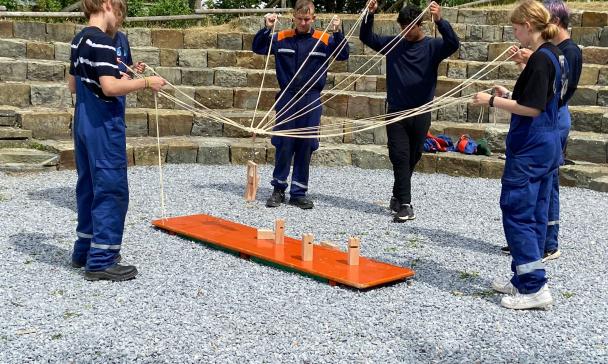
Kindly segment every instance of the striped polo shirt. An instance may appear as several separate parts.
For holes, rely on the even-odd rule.
[[[99,80],[101,76],[113,76],[120,79],[119,68],[117,62],[117,54],[111,37],[96,27],[86,27],[74,37],[71,46],[70,68],[69,74],[79,78],[96,96],[105,101],[115,101],[116,97],[109,97],[104,95]]]

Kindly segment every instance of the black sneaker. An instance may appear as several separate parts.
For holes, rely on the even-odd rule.
[[[395,214],[394,219],[395,220],[392,221],[401,223],[406,221],[415,219],[415,215],[411,204],[402,204],[399,209],[399,211]]]
[[[510,255],[510,250],[509,246],[505,246],[500,249],[503,254]]]
[[[266,207],[279,207],[281,204],[285,202],[285,193],[284,191],[277,188],[274,188],[272,194],[268,199],[266,203]]]
[[[127,265],[122,265],[116,264],[106,269],[101,271],[85,271],[85,279],[89,281],[109,280],[112,281],[124,281],[132,279],[138,274],[137,268],[135,266]]]
[[[312,200],[306,197],[295,197],[297,198],[292,197],[291,199],[290,197],[289,204],[295,206],[296,206],[302,209],[311,209],[315,206]]]
[[[393,196],[393,198],[392,196],[389,203],[389,207],[392,213],[397,213],[399,210],[400,205],[398,200]]]
[[[72,260],[71,262],[71,266],[74,268],[79,269],[84,267],[86,265],[79,262]],[[122,259],[121,255],[119,254],[118,254],[115,260],[115,263],[120,263]]]

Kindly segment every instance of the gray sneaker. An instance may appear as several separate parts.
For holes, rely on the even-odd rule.
[[[406,221],[415,219],[416,217],[414,213],[413,208],[411,204],[402,204],[399,209],[399,210],[395,215],[393,221],[399,223],[405,222]]]

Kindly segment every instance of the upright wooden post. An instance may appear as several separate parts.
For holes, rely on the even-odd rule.
[[[306,234],[306,233],[302,235],[302,260],[305,261],[312,261],[313,259],[313,247],[314,235],[312,234]]]
[[[275,244],[280,245],[284,244],[284,237],[285,221],[282,219],[276,219],[275,222],[275,232],[274,230],[275,237],[274,235],[275,240]]]
[[[359,265],[360,246],[360,242],[359,238],[355,237],[350,237],[348,243],[348,265],[355,265],[355,266]]]
[[[254,201],[256,198],[257,191],[259,183],[259,177],[257,171],[257,164],[251,161],[248,161],[247,166],[247,183],[246,187],[245,196],[246,201]]]

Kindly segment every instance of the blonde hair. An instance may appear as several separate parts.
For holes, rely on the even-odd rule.
[[[510,21],[515,24],[523,24],[527,22],[535,30],[541,33],[542,38],[545,40],[550,40],[558,34],[559,30],[557,26],[551,22],[551,16],[547,9],[539,2],[535,0],[521,0],[516,6],[511,13],[510,17]]]
[[[115,13],[120,20],[124,20],[126,16],[127,12],[127,7],[126,0],[81,0],[81,8],[83,11],[86,18],[89,19],[91,15],[98,13],[102,11],[104,3],[110,2]]]
[[[313,1],[309,0],[297,0],[294,6],[294,14],[296,13],[313,14],[315,10],[315,7]]]

